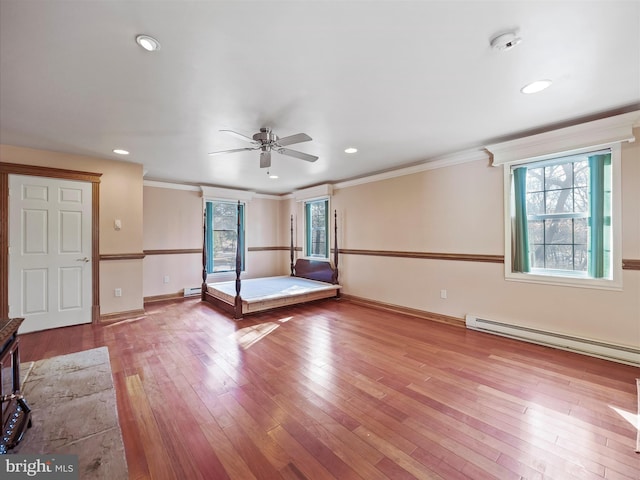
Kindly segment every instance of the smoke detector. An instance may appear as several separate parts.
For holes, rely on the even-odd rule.
[[[511,49],[520,43],[522,39],[518,37],[515,31],[512,31],[503,33],[497,35],[490,40],[491,47],[495,50],[502,51],[506,51]]]

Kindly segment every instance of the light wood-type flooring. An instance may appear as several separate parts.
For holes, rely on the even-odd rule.
[[[22,362],[104,346],[109,348],[130,479],[289,479],[293,480],[352,479],[508,479],[611,480],[640,478],[640,454],[635,453],[637,410],[636,377],[640,377],[639,368],[466,330],[460,327],[369,308],[344,300],[328,300],[254,316],[237,322],[197,299],[147,305],[147,315],[107,324],[70,327],[20,336]]]

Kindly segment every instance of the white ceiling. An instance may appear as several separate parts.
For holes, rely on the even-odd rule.
[[[132,152],[125,160],[143,164],[148,180],[221,186],[277,194],[323,183],[340,181],[432,160],[442,156],[528,133],[640,108],[640,1],[541,2],[537,1],[230,1],[0,0],[0,143],[122,160],[111,151],[118,147]],[[211,157],[206,152],[247,146],[239,138],[218,131],[227,128],[250,136],[266,125],[282,137],[305,131],[314,141],[288,147],[321,157],[314,164],[275,154],[270,172],[280,176],[276,181],[268,178],[255,151]],[[497,52],[488,44],[495,34],[515,28],[523,42],[509,51]],[[544,77],[555,81],[549,89],[533,96],[518,92],[527,83]],[[153,54],[142,50],[133,40],[141,32],[159,39],[162,48]],[[343,153],[350,145],[360,149],[355,155]]]

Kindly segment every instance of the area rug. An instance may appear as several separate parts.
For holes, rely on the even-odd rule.
[[[107,347],[102,347],[77,353],[55,357],[28,364],[21,364],[23,386],[22,392],[32,411],[32,428],[27,430],[21,443],[8,453],[13,454],[78,454],[79,478],[100,480],[105,479],[113,480],[128,479],[128,472],[121,431],[119,426],[116,399]]]

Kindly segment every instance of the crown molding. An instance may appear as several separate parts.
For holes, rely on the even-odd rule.
[[[169,189],[191,191],[195,191],[200,192],[202,187],[193,185],[179,184],[166,182],[147,180],[143,180],[143,186],[148,187],[164,188]]]
[[[334,188],[346,188],[358,185],[380,181],[430,170],[483,160],[488,162],[490,158],[489,154],[483,149],[470,149],[438,157],[421,164],[380,173],[368,176],[336,183]]]
[[[236,200],[238,199],[243,200],[249,197],[249,200],[253,198],[275,200],[282,200],[283,196],[278,195],[257,193],[226,188],[216,187],[198,186],[159,181],[145,180],[143,182],[143,186],[188,191],[202,192],[205,197],[213,198],[205,193],[205,189],[208,193],[212,193],[215,198],[230,198]]]

